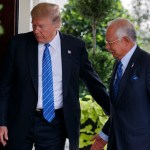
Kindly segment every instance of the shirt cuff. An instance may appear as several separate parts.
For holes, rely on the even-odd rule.
[[[108,140],[109,136],[108,136],[101,131],[99,134],[99,135],[104,141],[108,142]]]

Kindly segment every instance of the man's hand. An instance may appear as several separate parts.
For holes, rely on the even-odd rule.
[[[0,126],[0,144],[1,142],[4,147],[7,143],[8,137],[8,130],[6,126]]]
[[[103,150],[105,146],[107,143],[107,142],[102,139],[97,133],[95,136],[94,134],[94,136],[91,140],[91,141],[95,141],[94,142],[90,150]]]

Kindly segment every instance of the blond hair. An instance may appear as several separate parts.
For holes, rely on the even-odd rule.
[[[61,23],[60,10],[58,5],[49,3],[40,3],[36,5],[31,11],[31,15],[32,19],[37,18],[49,17],[51,21],[53,24],[57,24],[60,29]]]

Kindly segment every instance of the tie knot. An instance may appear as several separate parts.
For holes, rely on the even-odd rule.
[[[45,47],[49,47],[51,45],[49,43],[45,43]]]

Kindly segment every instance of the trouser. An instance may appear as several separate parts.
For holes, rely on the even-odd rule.
[[[50,123],[46,121],[43,117],[43,113],[41,109],[41,111],[36,111],[35,116],[35,120],[29,133],[23,145],[21,150],[32,150],[34,144],[35,150],[64,150],[65,142],[67,136],[66,131],[63,114],[63,110],[62,108],[55,111],[55,118]]]

